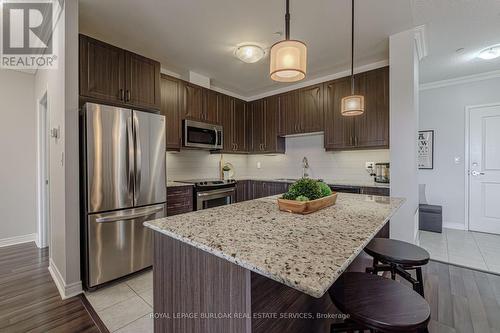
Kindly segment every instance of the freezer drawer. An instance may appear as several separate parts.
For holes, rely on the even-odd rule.
[[[152,265],[152,231],[142,225],[144,221],[165,217],[165,204],[159,204],[145,207],[111,212],[100,214],[93,214],[88,216],[88,255],[89,267],[88,286],[92,287],[132,273]]]

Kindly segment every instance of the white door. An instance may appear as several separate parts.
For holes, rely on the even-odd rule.
[[[469,211],[469,229],[475,231],[500,234],[500,104],[495,106],[474,107],[470,109],[470,120],[469,147],[470,151],[469,166],[469,202],[470,206]]]

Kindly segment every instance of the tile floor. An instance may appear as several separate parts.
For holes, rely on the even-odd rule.
[[[500,235],[489,234],[452,229],[444,229],[442,234],[437,233],[420,231],[420,245],[430,253],[431,259],[479,270],[500,274]]]
[[[85,295],[99,316],[110,332],[123,333],[153,333],[153,320],[150,315],[153,310],[153,278],[151,270],[144,273],[134,276],[129,279],[114,285],[92,292],[85,293]]]

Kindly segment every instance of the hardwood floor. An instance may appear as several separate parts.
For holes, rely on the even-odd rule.
[[[98,327],[102,324],[97,317],[95,322],[88,312],[93,310],[84,304],[80,296],[62,300],[48,270],[49,260],[48,249],[38,249],[34,242],[6,247],[0,248],[0,332],[4,333],[11,332],[39,332],[104,333],[108,331]]]
[[[433,261],[425,267],[425,273],[424,277],[426,298],[431,307],[431,321],[429,327],[430,333],[500,333],[500,276]]]
[[[98,317],[89,315],[93,311],[88,302],[82,301],[82,297],[75,297],[62,301],[48,271],[48,251],[38,249],[32,242],[8,247],[0,248],[0,332],[89,332],[108,332]],[[430,333],[500,333],[500,276],[481,272],[437,262],[431,261],[424,269],[425,293],[431,308],[431,321],[429,327]]]

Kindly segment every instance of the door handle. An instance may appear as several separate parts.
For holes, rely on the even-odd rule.
[[[127,156],[128,172],[128,190],[129,196],[133,201],[134,191],[134,171],[133,173],[134,165],[134,142],[132,124],[132,119],[130,116],[127,120],[127,146],[128,152]]]
[[[483,172],[479,172],[474,170],[474,171],[471,172],[471,175],[474,176],[485,175],[485,173]]]
[[[216,127],[213,128],[215,132],[215,147],[213,148],[217,148],[218,144],[218,132]]]
[[[135,158],[136,160],[135,165],[136,169],[135,188],[134,186],[135,194],[134,199],[136,204],[138,202],[138,198],[141,186],[142,170],[142,155],[140,135],[140,128],[138,119],[135,113],[133,117],[134,118],[135,138]]]
[[[161,207],[157,207],[148,209],[146,210],[131,214],[127,214],[119,213],[104,217],[97,218],[96,221],[97,223],[114,222],[126,220],[130,220],[135,219],[141,217],[149,216],[153,214],[155,214],[163,210],[164,208],[162,205]]]
[[[131,97],[130,90],[127,89],[126,92],[126,100],[127,102],[130,101]]]
[[[124,91],[121,87],[119,90],[119,97],[121,101],[124,101],[125,97]]]

